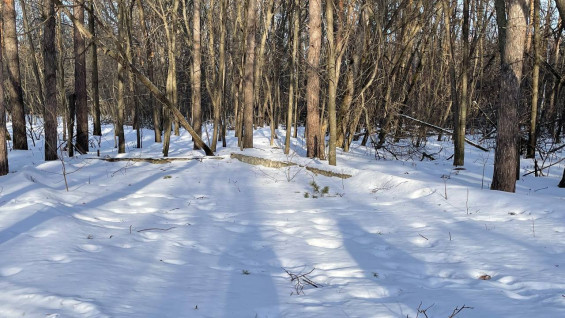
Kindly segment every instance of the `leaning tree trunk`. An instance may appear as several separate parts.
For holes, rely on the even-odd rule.
[[[88,138],[88,115],[86,77],[86,52],[85,40],[75,24],[74,29],[74,44],[75,66],[75,84],[76,106],[76,129],[77,133],[76,140],[76,148],[80,153],[85,154],[89,151]],[[84,10],[83,1],[79,0],[74,0],[74,15],[80,23],[84,24]]]
[[[505,40],[501,62],[501,76],[500,99],[498,114],[497,134],[493,180],[491,189],[509,192],[515,192],[517,161],[518,121],[517,110],[519,103],[524,47],[526,34],[526,27],[527,7],[526,0],[508,0],[508,19],[505,21],[498,16],[499,27],[506,30]],[[505,12],[499,7],[504,5],[504,1],[496,0],[497,12]]]
[[[4,72],[0,71],[0,177],[9,174],[8,157],[7,139],[6,126],[6,105],[4,97]],[[3,48],[0,44],[0,70],[3,70]],[[2,25],[0,25],[0,43],[2,43],[3,34]],[[1,20],[0,24],[2,24]]]
[[[8,79],[6,89],[11,105],[13,137],[13,148],[17,150],[28,150],[26,131],[25,115],[22,86],[21,88],[20,65],[18,47],[18,42],[16,30],[16,14],[14,4],[14,0],[3,0],[3,32],[5,55],[7,66]]]
[[[45,20],[44,25],[43,55],[44,63],[45,100],[44,113],[45,153],[45,160],[48,161],[58,159],[57,150],[58,146],[57,133],[57,84],[56,71],[57,65],[55,45],[55,39],[56,27],[54,4],[53,0],[44,0],[43,12]]]
[[[312,158],[316,157],[323,159],[324,153],[320,123],[319,105],[320,85],[319,70],[322,34],[321,29],[321,0],[309,0],[309,44],[307,62],[308,60],[306,97],[307,101],[307,128],[306,144],[307,146],[307,157]]]

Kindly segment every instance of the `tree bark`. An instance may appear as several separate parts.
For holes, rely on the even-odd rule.
[[[307,75],[307,85],[306,89],[307,109],[306,127],[307,131],[306,137],[307,153],[307,157],[312,158],[317,157],[323,160],[324,152],[320,124],[319,103],[320,85],[319,70],[322,34],[321,29],[321,0],[309,0],[309,45],[307,59],[308,64]]]
[[[508,18],[504,22],[497,16],[498,27],[506,30],[506,40],[503,47],[503,53],[501,61],[501,76],[500,99],[498,114],[497,134],[493,180],[491,189],[509,192],[515,192],[516,172],[518,165],[517,161],[518,123],[517,110],[519,103],[524,47],[526,35],[526,19],[528,11],[526,0],[508,0]],[[500,8],[501,1],[496,0],[497,13],[505,11]]]
[[[115,133],[118,138],[118,153],[126,153],[125,146],[124,119],[125,115],[125,84],[126,70],[123,62],[118,62],[118,67],[117,71],[118,75],[118,85],[117,108],[117,116],[115,124]],[[125,23],[125,5],[124,0],[119,0],[118,5],[118,40],[120,43],[124,43]],[[78,111],[77,113],[77,122],[78,120]]]
[[[470,66],[469,45],[469,0],[463,0],[463,18],[462,33],[463,49],[462,56],[463,54],[461,81],[461,94],[456,109],[457,113],[455,117],[454,146],[454,157],[453,166],[464,166],[465,148],[466,121],[469,96],[468,85],[469,79],[468,75]]]
[[[89,149],[88,140],[88,113],[87,98],[86,75],[86,54],[85,39],[76,26],[74,26],[74,40],[75,70],[75,82],[76,108],[76,129],[77,133],[76,140],[76,147],[79,152],[83,154],[87,153]],[[74,0],[74,5],[73,9],[74,15],[79,22],[84,24],[84,0]]]
[[[43,13],[45,21],[44,26],[43,53],[44,63],[45,100],[44,113],[45,150],[45,160],[49,161],[58,159],[57,150],[58,146],[57,129],[57,80],[56,76],[57,62],[55,46],[55,28],[56,24],[55,15],[54,4],[53,0],[44,0],[43,7]]]
[[[540,0],[533,0],[533,38],[534,62],[532,74],[532,95],[530,120],[530,124],[528,138],[528,145],[526,158],[535,158],[535,153],[537,141],[536,132],[539,91],[539,85],[541,54],[541,45],[540,22]]]
[[[193,0],[193,48],[192,85],[192,102],[193,100],[192,110],[193,128],[200,137],[202,134],[202,127],[201,84],[201,39],[200,12],[201,0]],[[196,143],[194,145],[194,149],[200,149]]]
[[[244,70],[244,100],[243,123],[244,127],[243,134],[243,148],[253,148],[253,123],[254,101],[254,78],[255,56],[255,43],[256,7],[256,0],[249,0],[247,15],[246,39],[247,46]]]
[[[6,105],[4,95],[4,78],[3,65],[3,47],[1,44],[3,41],[3,23],[4,22],[0,21],[0,177],[9,174],[8,154],[7,141],[6,118]]]
[[[288,98],[288,103],[286,127],[285,146],[284,153],[289,155],[290,149],[290,141],[291,135],[293,114],[295,110],[295,97],[296,93],[295,90],[298,91],[297,83],[296,79],[298,75],[297,68],[297,60],[299,36],[300,5],[299,0],[294,0],[294,4],[292,6],[292,26],[293,34],[292,32],[291,65]]]
[[[24,108],[23,93],[21,85],[20,64],[18,49],[18,41],[16,31],[16,14],[14,4],[14,0],[3,0],[3,33],[5,53],[5,60],[7,64],[8,80],[6,89],[11,105],[13,137],[13,148],[16,150],[27,150],[28,146],[26,132],[25,109]]]
[[[101,129],[101,120],[100,103],[98,62],[97,45],[95,41],[92,42],[91,55],[92,70],[91,77],[91,82],[93,97],[92,95],[93,105],[93,135],[98,136],[102,136]],[[89,24],[90,32],[96,37],[96,31],[94,15],[89,13]],[[94,0],[90,0],[90,12],[94,12]]]

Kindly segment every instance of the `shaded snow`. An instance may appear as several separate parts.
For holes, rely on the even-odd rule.
[[[430,317],[448,317],[457,306],[468,305],[457,317],[565,317],[565,247],[564,190],[556,188],[563,166],[551,167],[550,177],[536,178],[530,175],[517,182],[517,194],[489,191],[493,155],[467,147],[466,170],[455,171],[447,158],[452,150],[449,143],[428,142],[430,150],[444,149],[434,162],[375,160],[373,150],[355,145],[349,154],[338,151],[338,166],[330,169],[325,162],[282,153],[284,138],[277,139],[277,148],[268,147],[269,129],[256,130],[255,149],[245,150],[245,154],[315,166],[354,175],[345,180],[320,176],[297,166],[279,169],[251,166],[229,158],[230,153],[239,152],[235,138],[217,153],[223,160],[177,161],[165,164],[87,160],[96,153],[65,160],[70,191],[66,193],[60,161],[43,163],[41,141],[30,151],[10,151],[11,174],[0,178],[0,317],[416,317],[420,302]],[[138,150],[129,142],[126,157],[160,157],[161,145],[152,143],[152,131],[144,131],[144,149]],[[170,157],[202,156],[193,150],[189,134],[172,138]],[[305,286],[300,296],[284,269],[296,274],[303,274],[322,287]],[[111,127],[107,126],[101,139],[101,155],[116,156]],[[305,192],[315,194],[309,182],[330,188],[328,196],[305,199]],[[302,141],[297,141],[292,147],[302,156]],[[482,275],[491,275],[491,280],[479,280]],[[128,129],[128,140],[134,140],[134,134]],[[531,161],[523,160],[522,167],[531,166]]]

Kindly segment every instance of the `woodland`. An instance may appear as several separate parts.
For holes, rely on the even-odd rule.
[[[202,0],[3,0],[2,5],[2,71],[0,98],[0,173],[8,173],[7,150],[25,150],[34,116],[44,117],[45,160],[56,160],[64,153],[88,153],[105,122],[114,124],[118,153],[125,153],[124,124],[137,130],[137,147],[142,148],[141,128],[153,128],[156,142],[162,143],[162,155],[167,158],[172,134],[179,135],[181,128],[191,133],[196,148],[211,156],[226,143],[226,131],[234,130],[241,149],[254,148],[253,129],[270,126],[272,143],[280,126],[286,128],[284,152],[288,154],[291,140],[297,137],[298,127],[305,127],[307,157],[323,159],[336,166],[336,148],[347,152],[354,139],[363,138],[362,143],[401,158],[405,151],[394,146],[402,139],[409,139],[417,149],[429,134],[453,135],[453,166],[465,166],[465,147],[485,148],[479,143],[494,139],[495,155],[492,189],[514,192],[521,157],[534,159],[536,176],[544,171],[536,162],[558,150],[565,127],[563,29],[565,0],[309,0],[264,1]],[[212,136],[202,137],[202,126],[213,125]],[[12,134],[6,128],[6,112],[12,124]],[[481,136],[477,143],[466,139],[466,135]],[[57,133],[58,120],[63,125],[62,134]]]

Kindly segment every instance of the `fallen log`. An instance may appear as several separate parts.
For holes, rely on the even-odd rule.
[[[342,179],[346,179],[352,177],[352,175],[343,173],[339,173],[331,171],[313,167],[305,165],[302,165],[287,161],[279,161],[263,158],[240,154],[238,153],[231,153],[230,157],[238,160],[245,163],[253,165],[259,165],[271,168],[281,168],[293,166],[298,166],[303,168],[316,174],[320,174],[329,177],[337,177]]]

